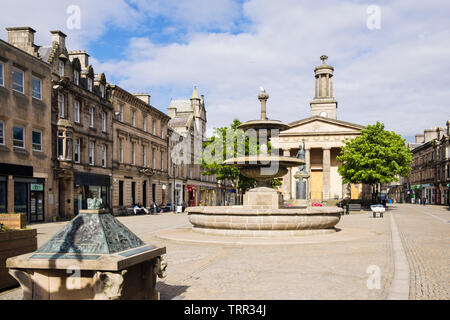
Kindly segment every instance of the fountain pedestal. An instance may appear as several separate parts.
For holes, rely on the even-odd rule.
[[[24,300],[52,300],[56,299],[67,300],[94,299],[98,300],[117,299],[159,299],[159,294],[155,289],[157,276],[164,277],[166,264],[162,259],[162,255],[166,253],[166,247],[160,248],[146,244],[116,219],[107,210],[81,210],[79,215],[68,223],[50,240],[35,252],[11,258],[6,261],[6,267],[10,269],[9,273],[18,281],[22,288]]]

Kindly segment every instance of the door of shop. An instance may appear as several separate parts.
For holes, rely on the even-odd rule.
[[[30,202],[30,214],[29,221],[32,222],[39,222],[44,221],[44,196],[43,192],[39,191],[31,191]]]

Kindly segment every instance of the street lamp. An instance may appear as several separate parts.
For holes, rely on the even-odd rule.
[[[177,164],[173,163],[173,202],[173,212],[176,213],[176,175],[175,173],[176,169],[176,165]]]

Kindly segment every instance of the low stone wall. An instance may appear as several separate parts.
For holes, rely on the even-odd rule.
[[[26,219],[26,215],[24,214],[0,214],[0,224],[2,224],[6,227],[12,229],[21,229],[25,228],[27,222]]]
[[[27,253],[35,251],[37,248],[37,233],[35,228],[30,230],[16,230],[4,231],[0,232],[0,289],[2,289],[18,285],[18,283],[13,277],[8,274],[8,270],[6,267],[6,260],[11,257],[13,257]]]
[[[316,207],[283,209],[257,209],[235,206],[237,207],[191,207],[187,209],[189,220],[194,227],[194,230],[202,233],[243,235],[258,236],[275,236],[290,235],[311,234],[314,232],[305,232],[311,230],[322,230],[335,231],[334,228],[339,221],[343,210],[339,208]],[[236,230],[237,232],[224,231],[226,230]]]

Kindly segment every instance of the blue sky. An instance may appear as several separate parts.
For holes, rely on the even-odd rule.
[[[268,117],[289,122],[310,116],[309,104],[314,94],[313,68],[320,63],[319,56],[326,53],[329,57],[328,63],[335,67],[334,90],[338,104],[338,119],[364,125],[380,121],[384,122],[387,128],[400,133],[411,141],[413,136],[428,128],[444,125],[449,118],[450,85],[450,2],[433,0],[387,1],[345,1],[249,0],[245,1],[223,0],[208,1],[204,0],[105,0],[35,1],[17,0],[2,4],[5,12],[17,12],[1,18],[0,25],[0,38],[7,39],[4,27],[29,25],[37,31],[36,43],[43,46],[50,43],[50,30],[60,29],[68,35],[67,43],[70,50],[85,49],[89,52],[96,72],[105,72],[109,81],[118,84],[131,92],[149,92],[154,106],[165,112],[171,98],[189,98],[195,84],[206,99],[209,133],[213,127],[228,125],[236,116],[243,121],[256,117],[259,103],[256,98],[259,86],[263,86],[269,92]],[[79,6],[81,15],[81,29],[67,28],[67,8],[72,5]],[[377,5],[380,11],[380,29],[369,29],[367,23],[371,15],[367,12],[369,5]]]

